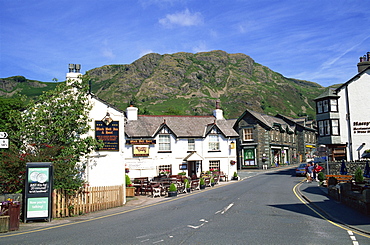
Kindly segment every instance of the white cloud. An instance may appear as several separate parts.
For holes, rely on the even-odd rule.
[[[108,48],[103,48],[101,51],[103,56],[107,58],[111,58],[112,59],[116,57],[117,56],[113,53],[112,49]]]
[[[195,53],[208,51],[206,43],[203,41],[201,41],[198,45],[192,48],[193,52],[195,52]]]
[[[179,26],[195,26],[203,24],[203,17],[201,13],[199,12],[191,13],[188,9],[184,10],[185,11],[174,13],[176,14],[167,14],[166,17],[159,20],[159,23],[166,27],[171,27],[176,25]]]

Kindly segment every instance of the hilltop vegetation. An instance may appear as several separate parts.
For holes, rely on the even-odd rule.
[[[322,93],[325,88],[315,83],[285,77],[256,62],[248,56],[240,53],[234,54],[229,54],[223,51],[212,51],[193,54],[184,52],[162,55],[153,53],[145,55],[131,64],[121,65],[107,65],[90,70],[86,72],[92,83],[92,91],[99,97],[120,109],[125,110],[130,102],[139,108],[141,114],[151,114],[155,115],[164,114],[209,115],[215,107],[216,98],[221,100],[221,107],[224,111],[225,118],[237,118],[247,109],[274,115],[278,113],[288,116],[295,117],[307,115],[311,117],[315,116],[313,99]],[[17,92],[33,97],[38,96],[42,91],[55,88],[56,83],[45,83],[27,80],[23,77],[0,79],[0,96],[12,96]]]

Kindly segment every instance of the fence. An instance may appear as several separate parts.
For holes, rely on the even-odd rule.
[[[52,218],[57,218],[73,216],[106,209],[116,207],[123,205],[124,199],[124,188],[123,184],[118,186],[90,187],[86,187],[78,191],[74,195],[69,195],[66,190],[59,189],[53,191],[52,214]]]

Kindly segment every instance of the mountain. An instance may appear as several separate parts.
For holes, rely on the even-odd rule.
[[[239,53],[235,54],[229,54],[223,51],[213,51],[193,54],[182,52],[162,55],[154,53],[148,54],[128,65],[108,65],[93,69],[87,72],[92,81],[92,90],[96,95],[121,109],[125,109],[131,100],[140,109],[141,113],[162,114],[209,115],[215,107],[215,99],[219,99],[226,118],[237,118],[247,109],[274,115],[278,113],[288,116],[295,117],[306,115],[314,117],[315,113],[313,99],[322,93],[325,88],[316,83],[289,78],[275,72],[264,66],[257,63],[247,55]]]
[[[321,94],[326,89],[316,83],[285,77],[256,62],[250,57],[242,53],[230,54],[223,51],[213,51],[197,53],[186,53],[182,52],[162,55],[154,53],[148,54],[130,64],[122,65],[108,65],[93,69],[86,72],[90,77],[92,84],[92,90],[98,97],[123,110],[131,103],[138,107],[141,114],[161,115],[165,114],[208,115],[215,109],[215,100],[219,99],[226,118],[237,118],[247,109],[274,115],[278,113],[288,116],[295,117],[307,115],[311,117],[315,116],[315,106],[313,99]],[[0,96],[5,97],[12,96],[16,91],[31,97],[35,97],[45,90],[53,89],[57,83],[46,83],[29,80],[21,76],[0,79]]]

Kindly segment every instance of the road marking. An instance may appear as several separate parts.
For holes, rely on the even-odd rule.
[[[364,237],[369,238],[370,238],[370,235],[368,235],[352,230],[348,230],[348,227],[345,227],[335,222],[330,220],[323,215],[317,211],[310,205],[309,206],[309,202],[304,200],[298,193],[297,188],[305,182],[305,180],[303,180],[297,184],[293,187],[293,192],[299,200],[316,214],[323,219],[331,224],[347,231],[348,233],[349,231],[351,232]]]
[[[230,204],[225,208],[222,210],[220,210],[214,213],[216,214],[220,213],[223,214],[229,210],[234,204],[235,203],[232,203]]]

